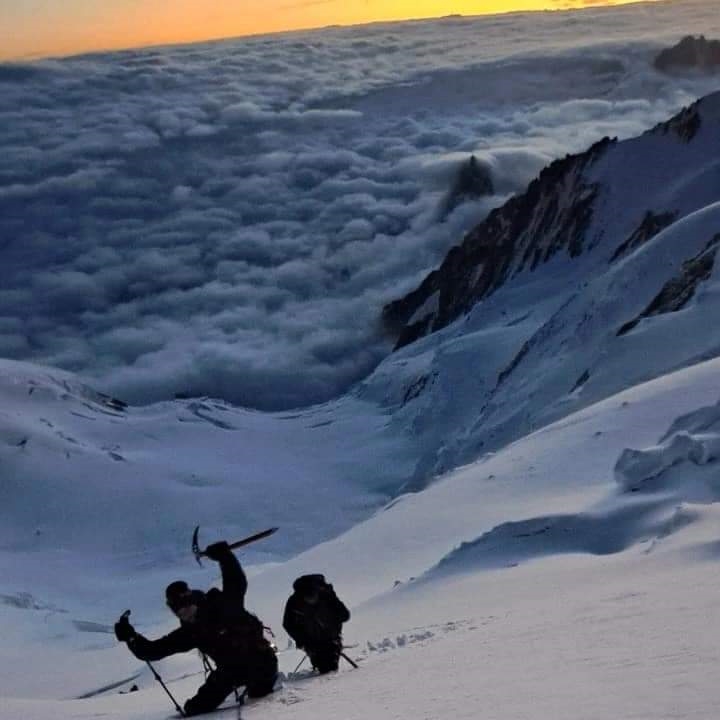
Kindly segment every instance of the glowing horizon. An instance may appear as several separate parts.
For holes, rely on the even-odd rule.
[[[528,11],[552,11],[623,5],[644,0],[479,0],[384,0],[362,0],[358,2],[343,0],[271,0],[258,11],[258,7],[249,8],[248,3],[229,0],[206,0],[202,5],[196,0],[177,0],[171,5],[161,0],[105,0],[101,3],[84,0],[35,0],[30,5],[12,0],[0,0],[0,60],[17,60],[159,45],[189,43],[280,32],[321,28],[330,25],[357,25],[365,23],[425,19],[450,15],[476,16]]]

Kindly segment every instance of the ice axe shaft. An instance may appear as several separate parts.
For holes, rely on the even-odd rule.
[[[269,536],[276,532],[279,528],[273,527],[254,534],[237,541],[229,544],[229,549],[235,549],[254,542]],[[206,556],[205,551],[200,550],[198,537],[199,531],[199,526],[196,526],[193,534],[192,549],[198,564],[202,565],[200,558]]]

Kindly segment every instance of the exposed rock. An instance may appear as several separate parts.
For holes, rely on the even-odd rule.
[[[678,69],[696,68],[706,71],[715,71],[720,69],[720,40],[708,40],[701,34],[699,37],[685,36],[673,47],[662,50],[655,58],[653,64],[657,69],[665,72]]]
[[[699,285],[709,277],[712,271],[720,242],[720,233],[715,235],[700,254],[683,263],[680,274],[666,283],[658,294],[638,317],[624,324],[617,332],[617,336],[621,336],[629,332],[644,318],[677,311],[683,308],[694,295]]]
[[[668,121],[660,124],[647,132],[651,134],[665,134],[674,133],[684,142],[689,143],[696,135],[701,125],[701,118],[699,110],[700,100],[685,108],[679,113]]]
[[[531,339],[525,342],[508,366],[501,371],[498,377],[497,384],[498,385],[502,384],[512,373],[526,355],[527,355],[531,348]]]
[[[480,163],[473,154],[467,162],[463,163],[460,167],[452,187],[442,204],[440,215],[441,219],[445,217],[454,209],[464,201],[480,198],[494,193],[494,188],[489,168],[485,165]]]
[[[678,212],[670,212],[654,214],[652,211],[647,211],[643,219],[638,227],[616,250],[611,258],[610,262],[614,262],[621,257],[627,255],[637,248],[643,245],[664,229],[674,222],[678,215]]]
[[[593,204],[599,188],[585,180],[584,171],[598,159],[615,140],[605,138],[583,153],[567,156],[550,164],[530,184],[524,194],[513,197],[503,206],[492,211],[484,221],[466,235],[461,244],[451,249],[439,269],[431,272],[417,289],[401,299],[388,304],[383,311],[383,321],[388,331],[400,334],[395,347],[401,347],[428,333],[444,327],[503,284],[508,277],[546,262],[561,250],[573,257],[580,255],[587,241],[586,231],[592,218]]]
[[[432,384],[437,377],[437,371],[430,374],[421,376],[408,387],[403,398],[402,405],[405,405],[413,399],[419,396],[429,383]]]
[[[124,401],[114,397],[109,396],[103,393],[97,393],[101,403],[113,410],[120,411],[125,411],[128,407],[128,403]]]
[[[585,370],[582,374],[576,381],[573,386],[571,392],[574,392],[583,386],[590,378],[590,374],[588,370]]]

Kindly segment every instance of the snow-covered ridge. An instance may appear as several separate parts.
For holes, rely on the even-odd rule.
[[[677,418],[656,444],[641,448],[624,448],[613,469],[619,492],[610,494],[610,500],[576,513],[533,517],[501,523],[475,540],[462,543],[425,575],[429,578],[458,571],[513,567],[520,563],[545,556],[568,553],[613,554],[640,543],[646,543],[646,552],[651,552],[660,541],[705,518],[700,506],[720,502],[720,403],[715,403]]]
[[[414,293],[394,305],[391,313],[409,318],[400,340],[419,334],[420,338],[394,352],[358,390],[362,397],[371,398],[392,409],[394,427],[421,439],[422,454],[405,489],[421,489],[435,476],[515,440],[544,425],[632,385],[720,354],[720,345],[708,330],[718,311],[717,239],[720,232],[720,190],[716,180],[720,162],[720,93],[703,98],[667,122],[630,141],[598,143],[589,153],[559,161],[546,170],[565,168],[543,192],[531,194],[542,199],[515,236],[499,220],[532,195],[515,198],[494,213],[470,235],[475,239],[498,228],[499,245],[482,248],[468,237]],[[527,244],[523,253],[510,254],[517,240]],[[574,194],[551,193],[573,187]]]
[[[720,126],[719,93],[704,98],[637,138],[617,143],[607,137],[582,153],[559,159],[544,169],[525,191],[494,211],[451,250],[439,268],[431,273],[414,292],[384,307],[383,318],[387,327],[398,334],[398,347],[448,325],[515,276],[537,269],[561,251],[571,258],[590,253],[601,258],[617,258],[623,250],[636,245],[639,233],[646,241],[660,225],[653,227],[649,220],[656,216],[661,222],[695,210],[720,195],[709,187],[693,203],[684,185],[695,185],[699,175],[715,169]],[[641,181],[642,201],[631,204],[622,189]],[[587,269],[587,262],[567,266],[579,280]],[[604,160],[602,169],[593,170],[601,156]],[[658,173],[660,162],[666,170]]]
[[[491,212],[486,220],[467,234],[461,244],[451,249],[439,269],[431,273],[416,290],[407,296],[386,306],[383,312],[383,320],[387,328],[401,329],[396,346],[401,347],[427,333],[444,327],[501,286],[507,278],[528,268],[533,269],[563,249],[572,257],[582,253],[584,237],[591,218],[598,187],[585,181],[583,172],[612,141],[605,139],[586,152],[555,161],[541,172],[524,194],[512,198],[500,208]],[[426,310],[430,297],[434,304],[431,313]]]

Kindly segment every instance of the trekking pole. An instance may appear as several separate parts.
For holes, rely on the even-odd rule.
[[[207,680],[208,676],[213,669],[208,658],[206,654],[201,653],[202,657],[203,668],[205,680]]]
[[[298,664],[293,672],[293,675],[296,674],[299,669],[304,662],[307,657],[307,654],[304,654],[302,658]]]
[[[150,662],[151,661],[145,661],[153,674],[155,678],[160,684],[163,688],[173,703],[176,709],[180,715],[184,717],[185,713],[173,696],[163,681],[161,677]]]
[[[146,660],[146,663],[155,678],[160,684],[173,703],[176,709],[181,716],[186,716],[184,712],[168,689],[161,677],[150,662]],[[120,623],[129,623],[128,619],[131,613],[129,609],[122,614]],[[132,632],[132,627],[128,625],[128,626]]]
[[[358,665],[345,653],[341,651],[340,654],[349,664],[353,666],[353,668],[358,669]]]

